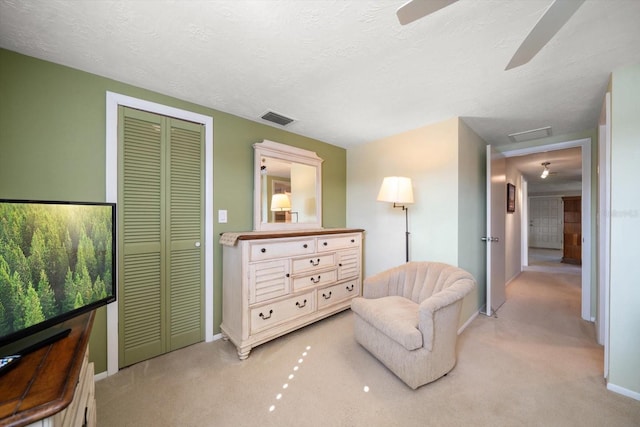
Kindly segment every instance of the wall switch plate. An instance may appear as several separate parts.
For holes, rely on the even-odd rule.
[[[227,223],[227,210],[218,210],[218,222],[221,223]]]

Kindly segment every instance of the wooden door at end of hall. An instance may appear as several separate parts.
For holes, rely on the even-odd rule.
[[[582,240],[581,225],[581,196],[573,196],[571,197],[563,197],[564,213],[563,240],[563,255],[562,262],[567,263],[581,265]]]

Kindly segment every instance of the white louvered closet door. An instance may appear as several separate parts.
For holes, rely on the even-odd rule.
[[[120,225],[119,280],[119,308],[120,368],[202,340],[204,336],[203,233],[204,204],[203,131],[200,125],[137,110],[121,107],[119,114],[119,221]]]

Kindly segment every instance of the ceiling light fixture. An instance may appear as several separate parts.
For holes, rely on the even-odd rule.
[[[550,162],[543,162],[542,165],[544,168],[540,177],[543,179],[544,179],[549,175],[549,171],[548,167],[550,164]]]

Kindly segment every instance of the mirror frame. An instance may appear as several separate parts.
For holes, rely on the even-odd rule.
[[[315,152],[283,144],[268,140],[263,141],[253,144],[254,150],[254,231],[287,230],[318,229],[322,229],[322,165],[323,159],[318,156]],[[316,168],[316,221],[304,223],[276,223],[262,222],[261,209],[262,204],[261,193],[261,161],[262,157],[269,157],[292,162],[308,165]]]

